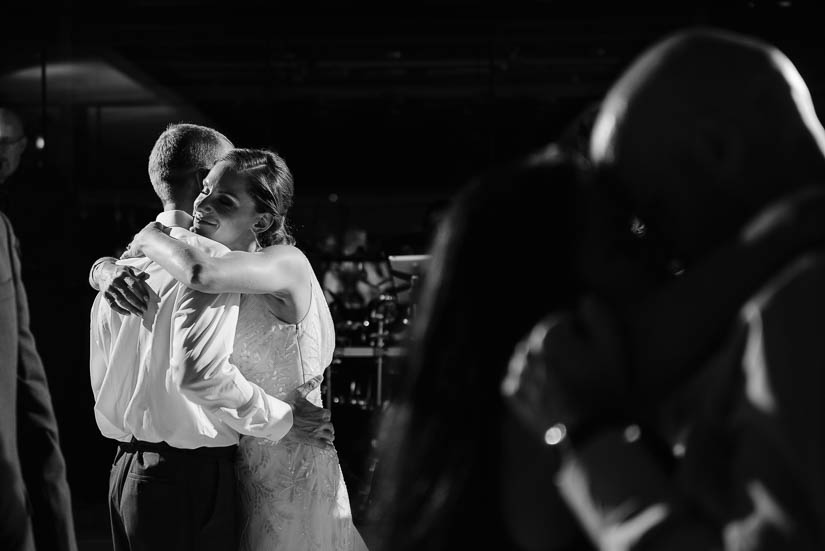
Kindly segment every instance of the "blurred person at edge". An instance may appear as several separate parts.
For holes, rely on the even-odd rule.
[[[26,292],[22,283],[18,241],[11,224],[4,214],[0,213],[0,338],[0,377],[0,483],[3,487],[0,500],[0,548],[10,550],[76,550],[69,488],[66,479],[65,463],[59,444],[58,431],[46,377],[29,325],[29,314]],[[21,120],[11,111],[0,107],[0,185],[4,185],[17,168],[26,143]]]
[[[52,226],[65,224],[66,212],[71,212],[74,199],[69,188],[56,184],[62,180],[51,165],[40,162],[30,146],[21,117],[11,109],[0,107],[0,207],[11,220],[24,249],[24,253],[33,247],[63,249],[67,236],[65,228],[60,232],[50,231],[43,225],[43,220],[49,220]],[[35,280],[40,284],[51,284],[54,280],[55,269],[62,271],[66,266],[66,257],[58,254],[40,256],[27,271],[29,285]],[[31,216],[31,209],[36,204],[39,216]]]
[[[667,242],[685,270],[682,275],[636,304],[616,294],[617,286],[604,294],[621,306],[612,312],[593,300],[545,319],[518,348],[502,388],[514,413],[564,452],[558,482],[566,500],[598,548],[616,550],[709,550],[822,549],[825,545],[825,486],[822,475],[825,447],[821,401],[825,363],[821,335],[825,306],[822,237],[824,232],[825,132],[816,117],[807,87],[789,60],[774,47],[750,38],[720,31],[699,29],[678,33],[655,45],[636,61],[611,90],[598,117],[592,140],[592,160],[602,175],[597,188],[627,205],[648,223],[649,231]],[[606,289],[603,276],[591,270],[595,288]]]
[[[0,185],[5,185],[7,180],[14,174],[19,167],[22,155],[26,148],[28,141],[24,131],[22,122],[18,115],[12,111],[6,108],[0,108]]]

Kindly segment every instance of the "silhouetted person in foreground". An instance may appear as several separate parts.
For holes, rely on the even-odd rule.
[[[708,550],[821,549],[825,546],[825,430],[821,397],[825,388],[825,353],[820,332],[825,323],[825,256],[813,235],[821,231],[822,185],[825,181],[825,132],[816,117],[807,88],[790,61],[775,48],[755,40],[723,32],[700,30],[680,33],[654,46],[625,73],[608,95],[594,127],[591,155],[602,174],[603,191],[625,202],[685,267],[684,274],[640,308],[624,339],[630,354],[622,350],[620,328],[602,311],[586,309],[546,319],[518,351],[505,392],[548,441],[564,450],[564,463],[558,479],[566,500],[600,549]],[[719,247],[733,238],[746,250],[762,240],[774,252],[798,247],[810,238],[808,248],[776,265],[782,254],[751,258],[749,271],[719,259]],[[678,418],[666,419],[672,401],[687,384],[695,394]],[[649,431],[673,444],[677,461],[652,444]],[[682,430],[655,434],[657,428],[680,425]],[[606,416],[600,410],[612,404],[620,413]],[[584,400],[585,392],[600,395],[598,403]],[[720,263],[708,271],[709,259]]]
[[[588,549],[587,543],[555,489],[552,465],[559,463],[557,452],[532,439],[505,407],[497,390],[517,341],[548,311],[567,307],[579,297],[581,281],[576,275],[574,258],[579,244],[575,223],[579,188],[576,167],[563,160],[553,148],[535,157],[488,174],[466,187],[454,200],[438,228],[413,327],[409,361],[398,400],[394,403],[382,428],[376,502],[371,515],[382,531],[380,548],[395,551],[426,549],[434,551],[466,548],[467,541],[485,541],[485,548],[507,550],[563,550]]]

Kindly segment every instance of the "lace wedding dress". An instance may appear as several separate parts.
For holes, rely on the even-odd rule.
[[[277,443],[265,439],[241,437],[237,464],[238,486],[242,504],[241,549],[247,551],[298,551],[309,550],[330,551],[367,549],[352,521],[349,498],[335,449],[319,448],[291,440],[289,434]],[[296,324],[287,324],[278,319],[271,311],[274,298],[268,295],[242,295],[232,361],[249,380],[256,383],[272,396],[283,398],[301,384],[321,373],[331,363],[335,342],[333,323],[319,283],[313,275],[310,309],[303,320]],[[320,387],[309,394],[308,399],[316,405],[321,406]]]

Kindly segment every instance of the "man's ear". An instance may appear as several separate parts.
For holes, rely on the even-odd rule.
[[[201,192],[203,188],[202,180],[200,182],[196,175],[195,177],[191,178],[189,183],[190,187],[189,195],[193,198],[193,202],[196,201]],[[190,212],[189,213],[194,215],[194,212]],[[193,208],[194,211],[194,205]]]
[[[728,182],[734,180],[740,175],[744,156],[744,144],[742,136],[732,126],[719,121],[705,120],[697,121],[694,127],[694,136],[693,145],[695,158],[701,167],[704,174],[711,175],[720,183]]]
[[[200,194],[203,189],[203,182],[206,175],[208,171],[204,169],[200,169],[195,171],[192,175],[190,179],[190,193],[193,198],[197,198]]]
[[[274,222],[274,215],[271,213],[259,213],[257,219],[253,225],[253,231],[258,234],[267,230],[271,227]]]
[[[20,147],[19,145],[21,154],[26,148],[28,144],[28,140],[26,136],[21,137]]]

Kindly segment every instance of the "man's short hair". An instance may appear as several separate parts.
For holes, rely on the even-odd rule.
[[[210,128],[193,124],[182,123],[169,125],[156,141],[149,157],[148,172],[152,184],[158,197],[165,203],[173,201],[176,186],[188,180],[192,173],[199,170],[209,170],[233,145],[222,133]]]

